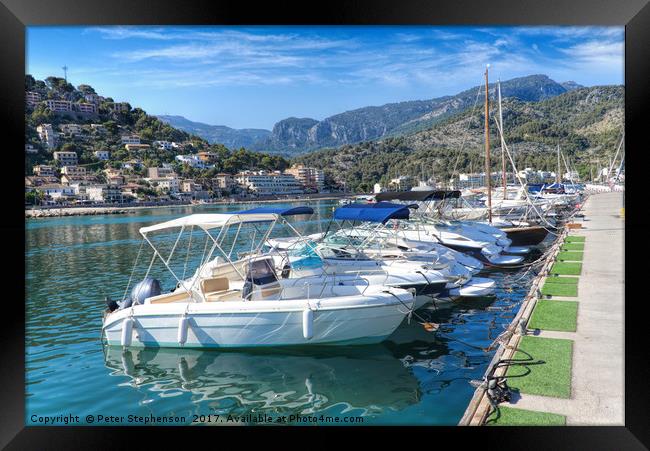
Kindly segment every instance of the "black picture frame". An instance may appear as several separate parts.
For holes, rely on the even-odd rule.
[[[216,0],[171,1],[115,0],[110,2],[95,0],[0,0],[0,53],[2,57],[0,113],[5,134],[5,185],[11,188],[5,192],[3,221],[0,227],[9,244],[5,249],[5,290],[3,323],[0,327],[0,387],[2,391],[0,414],[0,445],[8,449],[119,448],[135,445],[136,438],[156,439],[166,441],[187,432],[188,428],[36,427],[25,427],[25,310],[19,296],[24,296],[25,267],[19,263],[24,257],[24,181],[15,166],[21,166],[24,130],[25,27],[30,25],[237,24],[354,24],[509,25],[625,25],[625,123],[626,145],[633,150],[627,154],[626,230],[639,239],[626,246],[626,277],[631,287],[644,285],[643,265],[634,263],[634,255],[647,256],[645,238],[650,220],[638,210],[644,209],[642,175],[644,153],[649,153],[643,130],[648,127],[647,114],[650,90],[650,6],[646,0],[616,1],[612,0],[490,1],[469,0],[441,1],[408,0],[394,1],[379,0],[333,1],[315,3],[280,1],[259,3]],[[454,446],[493,446],[503,449],[644,449],[650,445],[650,404],[648,400],[650,374],[644,336],[648,327],[641,308],[647,297],[634,295],[634,288],[626,288],[625,343],[625,427],[501,428],[442,428],[400,431],[392,428],[363,428],[380,438],[410,441],[406,446],[444,447],[440,433],[444,433]],[[184,446],[198,446],[198,433],[204,439],[220,441],[205,442],[210,446],[224,446],[221,428],[215,434],[204,428],[192,428]],[[255,428],[255,434],[285,432],[277,429]],[[248,441],[247,446],[268,446],[268,440]],[[332,435],[332,445],[344,445]]]

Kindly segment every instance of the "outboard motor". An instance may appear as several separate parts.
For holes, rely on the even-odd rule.
[[[160,282],[156,279],[149,277],[147,277],[133,287],[130,297],[123,302],[121,308],[127,308],[133,305],[143,304],[146,298],[162,294]]]
[[[133,287],[131,294],[131,298],[134,305],[143,304],[145,299],[149,297],[156,296],[162,294],[162,290],[159,280],[149,277],[147,277]]]

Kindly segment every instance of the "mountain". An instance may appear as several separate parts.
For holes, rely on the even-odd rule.
[[[483,92],[479,85],[458,94],[426,100],[408,101],[361,108],[341,113],[321,120],[289,118],[279,122],[274,126],[271,136],[252,145],[253,149],[288,153],[294,155],[325,147],[333,147],[381,138],[387,136],[398,136],[428,128],[448,117],[466,109],[482,98]],[[562,94],[574,88],[575,83],[565,86],[552,80],[547,75],[532,75],[501,82],[502,96],[532,102],[543,100]],[[496,84],[492,82],[489,86],[491,96],[495,94]]]
[[[377,181],[386,186],[390,179],[403,175],[421,178],[433,177],[436,181],[447,181],[453,173],[482,171],[484,163],[484,117],[482,108],[475,109],[471,107],[440,120],[428,128],[399,136],[389,136],[376,140],[315,151],[296,157],[293,161],[324,169],[327,178],[346,185],[350,190],[369,191]],[[589,163],[592,158],[600,158],[604,161],[615,152],[621,137],[624,121],[624,86],[598,86],[571,90],[551,97],[548,92],[538,95],[544,99],[536,101],[525,101],[513,96],[503,100],[503,116],[506,142],[518,168],[531,167],[538,169],[554,170],[556,166],[556,147],[558,142],[567,158],[574,162],[583,176],[589,173]],[[492,163],[495,171],[500,167],[500,144],[493,121],[491,125]],[[496,113],[493,106],[491,116]]]
[[[583,86],[573,81],[566,81],[559,83],[568,91],[581,88],[585,86]]]
[[[182,116],[168,115],[158,115],[157,117],[164,122],[169,124],[174,127],[201,137],[212,144],[222,144],[231,149],[238,149],[242,147],[251,148],[254,143],[261,141],[267,138],[271,135],[271,131],[263,129],[236,129],[225,126],[204,124],[204,123],[191,121]]]

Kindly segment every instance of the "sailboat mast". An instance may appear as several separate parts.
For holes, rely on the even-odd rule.
[[[499,117],[499,124],[501,131],[500,135],[501,139],[501,151],[502,173],[503,195],[504,201],[507,197],[507,188],[506,165],[504,145],[504,132],[502,111],[501,96],[500,84],[500,80],[498,80],[498,95]]]
[[[487,65],[485,72],[485,171],[487,192],[487,196],[488,217],[489,223],[492,223],[492,213],[491,190],[490,154],[489,131],[489,101],[488,78],[488,71],[489,65]]]
[[[558,142],[557,149],[557,164],[556,183],[559,185],[561,181],[560,176],[560,147]]]

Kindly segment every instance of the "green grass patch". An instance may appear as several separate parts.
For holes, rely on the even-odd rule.
[[[546,363],[526,366],[518,365],[509,367],[506,374],[508,378],[507,383],[512,388],[518,389],[521,393],[525,393],[552,397],[569,398],[571,394],[571,369],[573,340],[523,336],[519,344],[519,350],[514,354],[514,359],[523,360],[533,359],[533,361],[542,360]]]
[[[577,251],[563,251],[557,254],[557,261],[582,261],[583,259],[583,252]]]
[[[528,328],[533,329],[537,329],[559,331],[575,332],[577,325],[577,317],[578,303],[575,301],[565,301],[539,300],[536,305],[528,324]],[[563,287],[571,287],[567,285]]]
[[[566,417],[562,415],[505,407],[500,406],[499,409],[500,414],[497,419],[497,411],[493,412],[487,420],[485,425],[492,426],[561,426],[566,425]]]
[[[549,274],[564,275],[580,275],[582,268],[582,264],[573,262],[556,262],[552,267]]]
[[[562,251],[584,251],[584,244],[582,243],[564,243],[561,248]]]
[[[558,296],[577,297],[578,293],[578,289],[577,284],[563,283],[552,283],[547,280],[541,291],[542,295]]]
[[[565,243],[584,243],[585,241],[585,237],[583,236],[572,236],[570,235],[565,238]]]
[[[562,284],[577,285],[579,281],[579,277],[563,276],[551,276],[547,277],[545,282],[551,283],[554,284]]]

